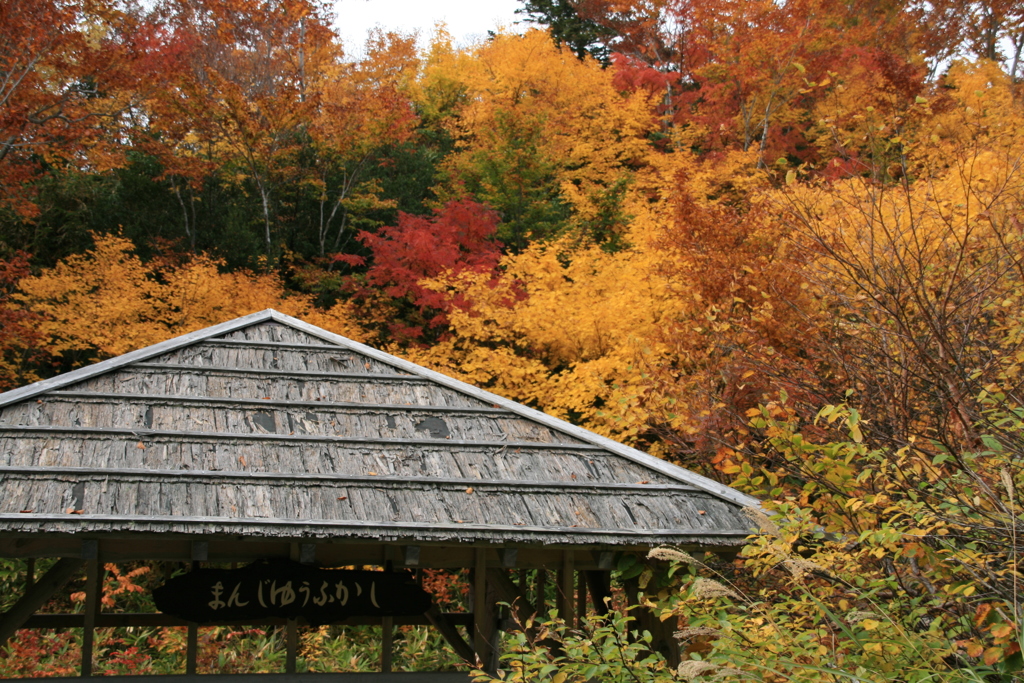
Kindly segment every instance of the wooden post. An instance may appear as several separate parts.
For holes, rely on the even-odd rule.
[[[491,661],[491,639],[493,627],[491,616],[491,611],[487,598],[487,567],[486,548],[476,548],[475,556],[473,584],[474,592],[474,631],[473,635],[474,647],[479,666],[488,669]]]
[[[83,562],[80,558],[62,558],[37,581],[33,585],[14,606],[0,617],[0,648],[25,623],[32,614],[46,603],[54,593],[62,587],[81,569]]]
[[[31,590],[35,582],[35,558],[28,558],[26,565],[26,582],[25,580],[26,587],[25,589],[26,593]]]
[[[381,668],[381,673],[390,673],[392,669],[393,645],[393,617],[382,617]]]
[[[286,661],[285,672],[288,674],[295,674],[296,672],[298,641],[299,640],[297,623],[295,619],[288,619],[286,627]],[[301,557],[300,543],[290,543],[290,559],[294,561],[299,561]]]
[[[298,633],[297,624],[295,619],[288,619],[286,629],[286,674],[294,674],[296,670],[298,643]]]
[[[587,613],[587,587],[584,572],[580,571],[576,573],[576,624],[577,628],[581,628],[584,624]]]
[[[196,675],[197,671],[198,628],[198,624],[194,622],[189,622],[187,628],[186,655],[186,675]]]
[[[100,605],[100,570],[98,552],[86,561],[86,584],[85,588],[86,598],[84,616],[84,623],[82,643],[81,677],[90,677],[92,673],[92,667],[94,636],[96,618]]]
[[[536,594],[534,602],[539,615],[538,617],[542,622],[548,619],[546,599],[547,583],[547,570],[543,568],[537,570],[536,579]]]
[[[381,618],[381,654],[380,669],[382,673],[390,673],[392,669],[394,630],[394,622],[393,617],[386,616]],[[394,561],[399,549],[395,546],[385,545],[382,550],[383,567],[386,572]],[[412,559],[407,547],[402,559]],[[419,557],[417,548],[414,554],[417,564]]]
[[[611,598],[611,593],[610,572],[598,570],[593,570],[584,572],[591,597],[592,604],[597,614],[604,616],[608,614],[610,610],[610,605],[604,598]]]
[[[559,589],[559,613],[567,626],[572,627],[574,618],[575,575],[574,568],[574,558],[572,550],[564,550],[562,565],[559,575],[560,582]]]

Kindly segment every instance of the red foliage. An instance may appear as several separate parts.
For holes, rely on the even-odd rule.
[[[501,244],[493,238],[499,221],[497,212],[471,200],[449,201],[432,219],[399,212],[398,225],[381,228],[377,235],[362,231],[357,238],[373,251],[373,263],[366,275],[366,283],[382,288],[386,295],[395,299],[406,299],[417,308],[426,321],[426,326],[436,328],[448,322],[444,312],[465,304],[459,297],[451,299],[447,293],[433,291],[420,284],[424,279],[433,278],[447,271],[458,273],[469,271],[488,272],[495,269],[501,256]],[[396,322],[392,326],[394,332],[403,332],[401,336],[418,337],[423,329]]]

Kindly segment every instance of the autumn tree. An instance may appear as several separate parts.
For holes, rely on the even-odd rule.
[[[314,145],[313,176],[306,181],[315,191],[318,208],[317,240],[321,256],[341,250],[355,233],[366,213],[376,209],[393,207],[394,203],[380,198],[381,189],[369,172],[376,155],[389,146],[400,145],[413,137],[417,120],[408,91],[418,69],[414,37],[376,31],[368,37],[365,57],[358,62],[331,65],[320,86],[318,109],[313,115],[309,131]]]
[[[465,307],[466,301],[460,296],[450,297],[425,285],[425,281],[446,274],[457,276],[467,273],[491,276],[500,258],[500,244],[495,238],[499,218],[495,212],[471,200],[450,201],[430,218],[414,216],[399,211],[397,225],[383,227],[375,233],[361,231],[357,238],[372,251],[372,261],[364,276],[355,279],[357,296],[368,319],[387,329],[389,338],[394,341],[423,340],[437,334],[448,322],[447,314],[455,307]],[[338,259],[357,266],[363,263],[362,257],[339,255]]]
[[[423,90],[457,82],[466,94],[449,124],[458,146],[446,162],[448,178],[437,190],[442,199],[458,198],[467,192],[498,211],[502,219],[498,235],[511,249],[522,250],[530,241],[551,237],[571,226],[585,239],[604,240],[622,230],[622,218],[615,209],[635,167],[642,166],[647,149],[645,137],[653,124],[647,95],[623,96],[612,86],[611,75],[591,59],[580,61],[565,48],[557,48],[545,33],[532,31],[523,36],[503,35],[468,52],[442,53],[424,69]]]
[[[38,214],[31,181],[50,168],[88,168],[93,172],[102,172],[123,163],[123,143],[128,112],[158,85],[162,59],[168,56],[158,24],[118,0],[92,0],[83,3],[60,0],[12,0],[0,6],[0,154],[0,203],[26,220]]]
[[[189,71],[176,88],[152,103],[159,128],[175,133],[179,153],[186,157],[207,153],[218,162],[218,172],[224,180],[242,185],[258,197],[264,245],[268,253],[272,253],[280,187],[303,180],[297,157],[306,138],[308,125],[316,106],[319,80],[337,54],[326,5],[312,0],[283,0],[269,4],[239,0],[223,3],[200,0],[167,0],[162,7],[177,35],[189,44]]]

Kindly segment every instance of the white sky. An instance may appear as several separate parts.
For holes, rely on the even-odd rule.
[[[514,13],[522,4],[516,0],[337,0],[335,4],[337,19],[336,26],[348,55],[354,55],[361,52],[368,30],[376,26],[389,30],[398,30],[406,34],[419,28],[420,47],[425,47],[437,21],[444,21],[457,46],[469,45],[486,37],[488,31],[503,26],[511,29],[514,22],[522,18]]]

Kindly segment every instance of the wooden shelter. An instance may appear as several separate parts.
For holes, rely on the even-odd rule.
[[[514,602],[523,614],[535,609],[509,574],[514,569],[551,570],[562,615],[571,620],[589,595],[599,605],[617,554],[644,551],[661,543],[706,550],[734,550],[752,530],[742,510],[758,501],[720,484],[534,410],[268,309],[0,395],[0,557],[62,558],[43,578],[32,580],[18,604],[0,618],[0,642],[24,627],[84,627],[82,675],[91,675],[92,629],[99,626],[187,624],[164,614],[106,614],[96,598],[103,563],[133,560],[224,563],[282,557],[322,567],[361,565],[473,569],[473,613],[443,615],[434,608],[404,623],[433,624],[463,657],[494,667],[497,631],[503,626],[496,602]],[[34,614],[49,596],[85,565],[88,601],[84,615]],[[289,623],[289,670],[294,670],[296,628]],[[190,625],[189,673],[194,672],[195,624]],[[394,624],[404,620],[381,617],[346,622]],[[384,672],[389,669],[389,628],[385,628]]]

